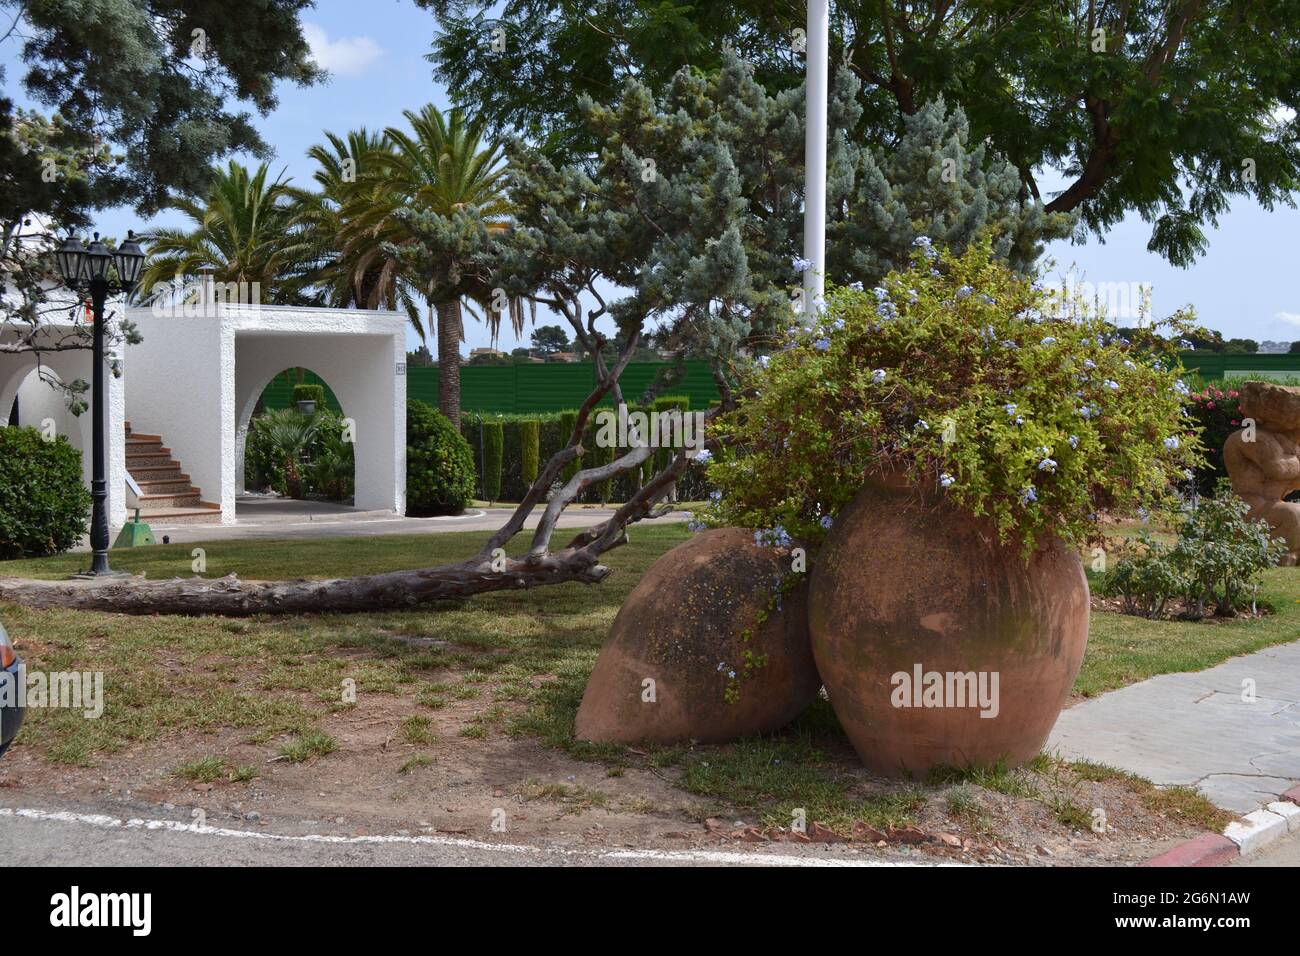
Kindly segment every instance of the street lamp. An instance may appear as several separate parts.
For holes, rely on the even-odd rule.
[[[76,237],[69,237],[54,254],[58,270],[66,286],[73,291],[89,294],[94,309],[92,388],[93,433],[91,493],[93,505],[91,527],[92,565],[87,575],[96,576],[111,574],[108,561],[109,535],[106,505],[107,494],[105,428],[104,337],[104,310],[108,294],[128,294],[135,288],[145,257],[132,232],[128,232],[128,239],[115,251],[109,250],[96,233],[89,247],[84,247]]]

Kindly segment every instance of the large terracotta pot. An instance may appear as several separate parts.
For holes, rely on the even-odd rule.
[[[789,722],[813,701],[820,688],[808,636],[806,579],[785,597],[780,608],[755,627],[760,613],[767,609],[776,585],[790,572],[790,554],[754,545],[752,532],[731,528],[703,532],[659,557],[633,589],[619,611],[587,685],[575,722],[576,738],[600,742],[668,744],[689,741],[718,743],[775,730]],[[728,669],[742,673],[745,650],[767,657],[766,665],[751,672],[738,687],[738,699],[727,702]]]
[[[813,570],[809,600],[813,652],[834,709],[863,762],[875,772],[919,777],[935,767],[1023,763],[1038,754],[1069,694],[1086,648],[1089,618],[1089,589],[1078,554],[1056,541],[1023,562],[1017,545],[1000,546],[989,526],[944,501],[920,495],[896,482],[868,484],[838,518]]]

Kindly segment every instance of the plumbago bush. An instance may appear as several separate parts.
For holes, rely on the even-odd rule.
[[[699,524],[728,524],[756,528],[759,541],[785,546],[794,538],[815,548],[871,472],[902,471],[920,489],[930,489],[977,516],[986,516],[1003,540],[1018,543],[1026,556],[1050,533],[1074,542],[1101,540],[1100,516],[1165,511],[1174,504],[1176,483],[1188,480],[1201,455],[1195,428],[1183,411],[1188,389],[1179,381],[1175,349],[1128,343],[1103,319],[1086,316],[1077,304],[1053,300],[1031,280],[993,261],[988,241],[971,246],[960,258],[940,251],[920,237],[909,269],[891,273],[874,289],[844,288],[831,291],[814,325],[798,324],[774,353],[739,371],[745,397],[736,409],[718,419],[712,430],[727,438],[708,471],[719,492]]]

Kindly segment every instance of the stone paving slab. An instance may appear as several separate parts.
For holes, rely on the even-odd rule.
[[[1141,775],[1160,785],[1194,786],[1219,806],[1243,814],[1259,810],[1300,780],[1300,645],[1297,641],[1232,659],[1205,671],[1158,676],[1076,705],[1062,713],[1046,746],[1070,759],[1087,759]],[[1254,701],[1247,701],[1247,689],[1253,689]]]

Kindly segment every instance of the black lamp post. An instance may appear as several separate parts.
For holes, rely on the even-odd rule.
[[[138,280],[145,257],[132,232],[128,232],[128,239],[115,251],[110,251],[99,239],[98,232],[87,249],[74,237],[69,237],[56,252],[57,267],[68,289],[89,294],[93,307],[93,359],[92,382],[93,436],[91,489],[93,505],[91,527],[92,564],[88,574],[94,576],[111,574],[108,559],[109,535],[106,505],[107,492],[106,471],[104,355],[104,310],[109,293],[130,293]]]

